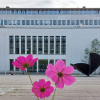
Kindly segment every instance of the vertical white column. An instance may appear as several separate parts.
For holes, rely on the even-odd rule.
[[[14,37],[13,43],[14,49],[14,55],[15,53],[15,35]]]
[[[21,36],[19,36],[19,54],[21,54]]]
[[[50,54],[50,36],[48,36],[48,54]]]
[[[42,49],[43,47],[42,51],[43,49],[42,54],[44,54],[44,36],[41,37],[43,37],[42,40]]]
[[[25,54],[27,54],[27,36],[25,36]]]
[[[37,37],[37,55],[38,53],[38,35]]]
[[[32,35],[31,37],[31,55],[33,50],[33,46]]]
[[[37,74],[39,71],[39,66],[38,68],[39,63],[38,65],[39,61],[37,59]]]
[[[60,37],[60,56],[61,54],[61,35]]]
[[[56,54],[56,38],[55,40],[56,36],[54,36],[54,54]]]

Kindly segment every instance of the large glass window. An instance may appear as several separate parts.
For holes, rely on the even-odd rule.
[[[86,10],[84,10],[84,14],[88,14],[88,11]]]
[[[49,64],[53,64],[54,66],[54,61],[55,60],[51,59],[49,60]]]
[[[70,25],[70,20],[67,20],[67,25]]]
[[[42,11],[39,11],[39,14],[44,14],[44,11],[40,10]]]
[[[50,9],[49,14],[53,14],[53,11],[51,10]]]
[[[36,11],[32,11],[32,14],[36,14]]]
[[[48,23],[50,25],[52,25],[52,20],[49,20]]]
[[[26,25],[30,25],[30,20],[26,20]]]
[[[66,20],[62,20],[62,25],[66,25]]]
[[[75,14],[79,14],[79,11],[77,10],[76,9]]]
[[[35,25],[39,25],[39,20],[35,20]]]
[[[28,14],[31,14],[33,12],[30,10],[28,10]]]
[[[25,20],[22,20],[22,25],[25,25]]]
[[[17,25],[20,25],[20,20],[17,20]]]
[[[9,36],[9,52],[10,54],[14,54],[14,37],[13,36]]]
[[[56,54],[60,54],[60,36],[56,36]]]
[[[71,25],[75,25],[75,20],[71,20]]]
[[[7,25],[7,20],[4,20],[4,25]]]
[[[57,20],[53,20],[53,25],[57,25]]]
[[[8,25],[12,25],[12,20],[8,20]]]
[[[80,14],[83,14],[83,10],[80,10]]]
[[[31,25],[34,25],[34,20],[31,20]]]
[[[98,20],[94,20],[94,25],[98,25]]]
[[[45,14],[49,14],[49,11],[45,11]]]
[[[12,62],[15,60],[11,59],[10,59],[9,63],[10,61],[10,71],[14,71],[14,65],[13,67]]]
[[[66,36],[61,36],[61,54],[66,54]]]
[[[58,25],[61,25],[61,20],[58,20]]]
[[[21,54],[25,54],[25,36],[21,36]]]
[[[15,36],[15,54],[19,54],[19,36]]]
[[[61,11],[61,14],[66,14],[66,11]]]
[[[6,14],[6,10],[3,10],[3,14]]]
[[[44,25],[48,25],[48,20],[44,20]]]
[[[54,14],[57,14],[58,12],[59,11],[54,11]]]
[[[34,36],[32,38],[33,44],[32,48],[33,46],[33,54],[37,54],[37,38],[38,37]]]
[[[88,20],[85,20],[85,25],[88,25]]]
[[[88,14],[92,14],[92,11],[90,10],[88,10]]]
[[[93,14],[97,14],[97,11],[95,10],[93,10]]]
[[[76,20],[76,25],[79,25],[79,20]]]
[[[27,54],[31,54],[31,36],[27,36]]]
[[[50,54],[54,54],[54,36],[50,36]]]
[[[7,10],[7,14],[10,14],[10,10]]]
[[[84,20],[80,20],[80,24],[84,25]]]
[[[93,20],[89,20],[89,25],[93,25]]]
[[[44,36],[44,54],[48,54],[48,36]]]
[[[3,20],[0,20],[0,25],[3,25]]]
[[[38,54],[42,54],[42,36],[38,36]]]
[[[0,10],[0,14],[2,14],[2,10]]]
[[[17,21],[15,20],[13,20],[13,25],[16,25],[17,23]]]
[[[76,12],[72,11],[71,10],[71,14],[74,14]]]
[[[40,25],[43,25],[43,20],[40,20]]]
[[[14,10],[11,10],[11,14],[14,14],[15,13]]]

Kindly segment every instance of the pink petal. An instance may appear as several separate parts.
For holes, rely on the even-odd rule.
[[[45,80],[44,79],[40,79],[39,82],[40,86],[43,87],[44,87],[45,83]]]
[[[25,57],[23,56],[19,56],[18,58],[17,56],[17,61],[22,64],[26,63]]]
[[[47,69],[45,72],[46,75],[48,75],[46,76],[50,78],[56,76],[57,74],[57,73],[51,70]]]
[[[34,58],[36,59],[32,59],[29,63],[29,67],[33,66],[34,64],[38,59],[39,58]]]
[[[59,77],[58,76],[58,75],[51,77],[51,80],[56,83]]]
[[[39,83],[40,82],[35,81],[33,84],[34,88],[36,88],[40,89],[41,87]]]
[[[43,99],[45,97],[44,93],[41,93],[40,98],[41,99]]]
[[[35,92],[33,87],[32,86],[32,91],[35,95],[36,96],[40,97],[41,93],[39,89],[35,89]]]
[[[51,83],[52,82],[48,81],[46,82],[45,83],[44,88],[46,88],[50,87]]]
[[[33,59],[33,55],[31,54],[29,54],[26,58],[26,63],[28,63]]]
[[[17,61],[13,61],[12,64],[14,66],[16,66],[16,68],[19,68],[19,66],[23,65]]]
[[[75,69],[71,66],[67,66],[69,67],[64,68],[62,72],[62,73],[67,74],[69,74],[73,72],[74,70]]]
[[[48,90],[51,94],[54,90],[54,87],[52,86],[48,86],[50,87],[46,88],[46,93]]]
[[[57,88],[62,89],[64,88],[64,83],[63,78],[60,78],[59,76],[59,78],[55,85],[57,84]]]
[[[56,67],[60,73],[65,67],[65,62],[62,60],[57,60],[56,63]]]
[[[63,78],[64,84],[68,86],[73,84],[76,80],[75,77],[74,77],[71,75],[64,74]]]
[[[51,70],[55,72],[57,72],[57,70],[55,66],[51,64],[48,64],[47,69]]]

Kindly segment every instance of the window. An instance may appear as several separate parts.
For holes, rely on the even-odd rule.
[[[40,25],[43,25],[43,20],[40,20]]]
[[[66,14],[66,11],[61,11],[61,14]]]
[[[31,20],[31,25],[34,25],[34,20]]]
[[[88,25],[88,20],[85,20],[85,25]]]
[[[44,54],[48,54],[48,36],[44,36]]]
[[[28,14],[31,14],[32,13],[31,10],[28,10]]]
[[[60,36],[56,36],[56,54],[60,54]]]
[[[54,54],[54,36],[50,36],[50,54]]]
[[[61,14],[61,11],[59,9],[58,14]]]
[[[17,21],[15,20],[13,20],[13,25],[16,25],[17,23]]]
[[[61,36],[61,54],[66,54],[66,36]]]
[[[67,20],[67,25],[70,25],[70,20]]]
[[[22,20],[22,25],[25,25],[25,20]]]
[[[4,20],[4,25],[7,25],[7,20]]]
[[[66,20],[62,20],[62,25],[66,25]]]
[[[14,14],[14,10],[11,10],[11,14]]]
[[[35,25],[39,25],[39,20],[35,20]]]
[[[40,13],[38,14],[44,14],[44,11],[39,11]]]
[[[15,36],[15,54],[19,54],[19,36]]]
[[[92,11],[90,10],[88,10],[88,14],[92,14]]]
[[[71,11],[71,14],[74,14],[74,11]]]
[[[78,12],[76,9],[75,14],[79,14],[79,10]]]
[[[32,38],[33,43],[32,41],[33,45],[32,48],[33,46],[33,54],[37,54],[37,38],[38,37],[34,36]]]
[[[49,20],[48,23],[50,25],[52,25],[52,20]]]
[[[20,25],[20,20],[17,20],[17,25]]]
[[[49,14],[53,14],[53,10],[52,12],[50,9]]]
[[[58,12],[59,11],[54,11],[54,14],[57,14]]]
[[[0,14],[2,14],[2,10],[0,10]]]
[[[3,20],[0,20],[0,25],[3,25]]]
[[[25,54],[25,36],[21,36],[21,54]]]
[[[6,10],[3,10],[3,14],[6,14]]]
[[[76,25],[79,25],[79,20],[76,20]]]
[[[36,14],[36,11],[32,11],[32,14]]]
[[[8,25],[12,25],[12,20],[8,20]]]
[[[86,10],[85,9],[84,14],[88,14],[88,11]]]
[[[27,54],[30,54],[31,52],[31,36],[27,36]]]
[[[7,14],[10,14],[10,10],[7,10]]]
[[[57,25],[57,20],[53,20],[53,25]]]
[[[14,54],[14,40],[13,36],[9,36],[9,52],[10,54]]]
[[[80,10],[80,14],[83,14],[83,12],[84,11]]]
[[[42,36],[38,36],[38,54],[42,54]]]
[[[61,25],[61,20],[58,20],[58,25]]]
[[[52,59],[50,59],[49,64],[53,64],[54,66],[54,60]]]
[[[94,20],[94,25],[98,25],[98,20]]]
[[[49,11],[45,11],[45,14],[49,14]]]
[[[48,25],[48,20],[44,20],[44,25]]]
[[[93,20],[89,20],[89,25],[93,25]]]
[[[9,60],[10,64],[10,71],[14,71],[14,66],[12,64],[14,60],[12,59]]]
[[[70,14],[70,11],[66,11],[67,14]]]
[[[93,14],[97,14],[97,11],[95,10],[93,10]]]
[[[26,25],[30,25],[30,20],[26,20]]]
[[[71,25],[75,25],[75,20],[71,20]]]
[[[84,25],[84,20],[80,20],[80,24]]]

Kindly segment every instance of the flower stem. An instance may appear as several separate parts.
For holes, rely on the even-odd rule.
[[[32,82],[32,80],[30,76],[30,74],[28,68],[27,70],[29,77],[31,84],[34,90],[37,97],[37,100],[39,100],[39,99],[36,92]]]

